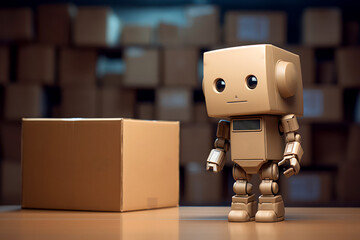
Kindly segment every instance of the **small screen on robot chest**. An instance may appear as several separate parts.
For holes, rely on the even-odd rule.
[[[260,119],[253,119],[249,120],[233,120],[233,130],[240,130],[238,131],[245,130],[249,131],[254,130],[260,130]]]

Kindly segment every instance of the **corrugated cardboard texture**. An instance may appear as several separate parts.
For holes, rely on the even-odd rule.
[[[178,205],[179,179],[178,165],[179,145],[179,124],[175,122],[163,122],[122,119],[24,119],[23,124],[23,187],[22,206],[26,208],[43,208],[81,210],[112,211],[123,211],[174,206]]]

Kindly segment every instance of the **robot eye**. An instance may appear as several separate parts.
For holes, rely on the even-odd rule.
[[[253,75],[249,75],[251,76],[248,76],[246,80],[248,88],[253,89],[255,89],[258,83],[258,82],[257,78]]]
[[[220,78],[218,78],[215,83],[216,90],[219,92],[223,92],[224,90],[226,85],[224,80]]]

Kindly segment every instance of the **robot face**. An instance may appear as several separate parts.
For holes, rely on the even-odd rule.
[[[302,84],[299,57],[295,55],[270,45],[254,45],[249,46],[230,48],[212,51],[204,53],[204,70],[203,89],[205,96],[207,109],[209,117],[228,117],[245,115],[266,114],[282,114],[293,113],[301,115],[303,110],[302,99]]]

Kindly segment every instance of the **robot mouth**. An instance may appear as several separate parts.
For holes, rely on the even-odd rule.
[[[246,100],[240,100],[236,101],[229,101],[226,103],[244,103],[248,101]]]

